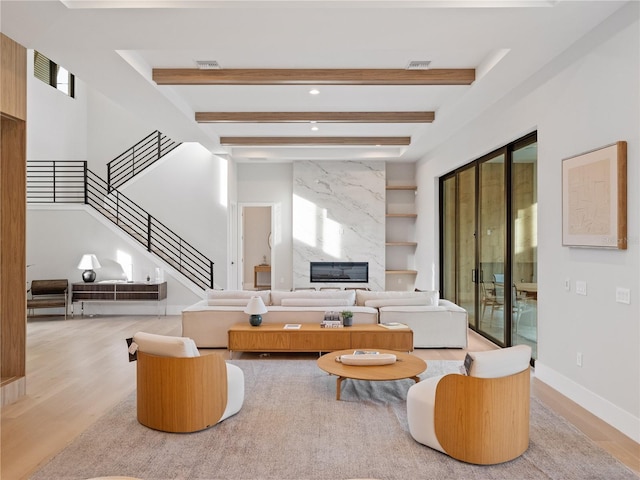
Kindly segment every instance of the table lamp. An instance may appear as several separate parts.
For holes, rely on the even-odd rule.
[[[92,269],[98,268],[102,268],[95,254],[84,254],[80,262],[77,267],[79,269],[84,270],[82,275],[83,281],[87,283],[94,282],[96,277],[96,272]]]
[[[250,314],[250,324],[253,326],[258,326],[262,323],[262,319],[261,315],[268,312],[268,311],[261,297],[257,296],[253,296],[248,303],[244,311],[245,313]]]

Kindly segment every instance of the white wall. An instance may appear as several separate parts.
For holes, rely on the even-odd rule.
[[[438,245],[437,240],[437,180],[439,176],[531,131],[538,130],[538,253],[538,325],[538,359],[536,363],[536,376],[608,422],[636,441],[640,441],[640,220],[639,216],[640,152],[640,46],[638,3],[632,3],[615,14],[524,85],[514,90],[502,101],[456,134],[418,165],[418,264],[420,268],[419,283],[423,288],[437,286]],[[564,158],[618,141],[628,141],[628,249],[624,251],[601,249],[575,249],[561,246],[561,162]],[[615,303],[615,286],[631,289],[631,305]],[[575,295],[575,280],[585,280],[588,285],[588,296]],[[583,353],[583,367],[576,366],[576,352]],[[565,277],[571,279],[571,292],[563,289]]]
[[[27,108],[27,160],[85,160],[87,153],[87,88],[80,78],[75,78],[75,98],[70,97],[64,93],[36,78],[33,74],[33,62],[34,50],[28,50],[27,57],[27,91],[28,95]]]
[[[70,284],[82,281],[82,272],[76,268],[83,253],[95,253],[99,261],[106,264],[105,260],[116,261],[119,253],[131,256],[133,267],[133,281],[145,281],[148,274],[153,279],[156,266],[164,269],[164,278],[167,283],[167,313],[175,315],[180,314],[183,309],[201,299],[201,291],[188,287],[179,279],[179,275],[144,251],[144,248],[130,241],[125,233],[120,232],[112,227],[109,222],[89,207],[77,204],[73,209],[66,206],[32,206],[28,207],[26,244],[27,264],[27,280],[40,279],[67,278]],[[109,303],[85,303],[85,314],[157,314],[159,310],[155,302],[125,302],[121,304]],[[109,275],[101,269],[96,269],[96,281],[108,279]],[[55,313],[54,309],[37,311],[36,314]],[[79,305],[74,310],[79,313]]]
[[[187,144],[172,152],[125,188],[127,195],[215,262],[215,279],[219,286],[226,286],[227,231],[228,219],[227,208],[228,194],[227,161],[213,155],[199,145]],[[28,108],[27,136],[28,140],[27,160],[87,160],[90,152],[94,159],[88,167],[106,179],[106,162],[156,129],[153,125],[145,126],[127,112],[87,86],[76,77],[76,98],[71,98],[33,77],[33,52],[30,52],[27,88]],[[93,231],[96,220],[85,211],[79,212],[72,205],[73,221],[61,213],[60,206],[52,211],[28,209],[27,216],[28,229],[27,236],[29,263],[37,264],[27,270],[28,278],[65,278],[64,273],[70,268],[73,273],[67,273],[69,280],[80,278],[74,270],[82,253],[92,249],[89,240],[84,247],[76,242],[78,229]],[[174,288],[169,285],[168,304],[180,311],[179,306],[187,306],[197,301],[201,294],[195,295],[189,288],[181,293],[182,286]],[[136,280],[143,280],[156,266],[144,252],[134,259],[134,267],[144,269],[134,273]],[[125,235],[120,237],[114,232],[105,233],[100,230],[101,239],[93,238],[96,242],[119,237],[118,245],[129,243],[127,251],[137,251],[140,247]],[[58,255],[58,245],[64,245],[63,250],[77,248],[62,256]],[[104,252],[105,258],[113,258],[110,250]],[[46,228],[55,229],[55,234],[48,234]],[[129,312],[139,312],[138,307]],[[83,219],[88,215],[92,220]]]
[[[279,290],[289,290],[293,287],[292,271],[292,164],[264,164],[245,163],[236,165],[237,177],[237,204],[248,203],[272,204],[273,208],[274,224],[273,239],[273,256],[272,273],[275,283],[271,288]]]
[[[105,165],[157,129],[155,127],[144,122],[94,89],[89,88],[86,93],[88,105],[87,122],[89,126],[87,130],[87,155],[88,167],[102,178],[107,179],[107,169]]]
[[[227,161],[212,154],[198,143],[185,143],[161,159],[120,189],[121,191],[165,225],[214,262],[215,282],[219,287],[226,288],[227,270],[227,226],[228,222],[227,191]]]

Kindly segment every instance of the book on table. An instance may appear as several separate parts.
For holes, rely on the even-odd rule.
[[[404,329],[409,328],[408,325],[402,323],[396,322],[385,322],[378,324],[381,326],[388,329]]]

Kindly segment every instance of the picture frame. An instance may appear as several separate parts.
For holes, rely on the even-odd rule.
[[[562,160],[562,246],[627,249],[627,144],[624,140],[567,158]]]

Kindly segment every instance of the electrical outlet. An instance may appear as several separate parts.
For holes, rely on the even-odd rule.
[[[576,294],[586,296],[587,294],[587,282],[585,281],[576,281],[575,284],[575,290]]]
[[[577,366],[582,367],[583,360],[583,356],[582,352],[577,352],[576,362]]]
[[[630,289],[621,287],[616,287],[616,303],[630,304]]]
[[[566,278],[564,281],[564,288],[566,291],[570,291],[571,287],[571,283],[570,278]]]

